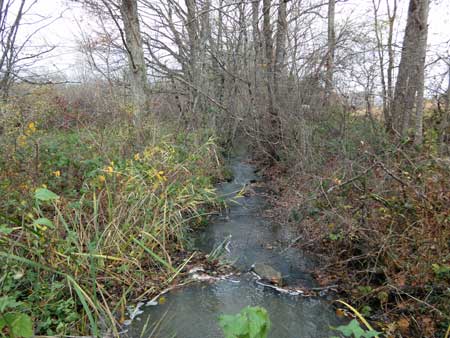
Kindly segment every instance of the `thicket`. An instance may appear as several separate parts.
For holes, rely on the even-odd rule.
[[[183,268],[194,256],[185,249],[185,239],[191,230],[206,219],[212,207],[220,206],[212,184],[221,174],[220,153],[213,133],[203,130],[181,131],[148,117],[140,143],[136,142],[135,134],[127,118],[130,107],[119,100],[107,102],[112,106],[102,107],[95,98],[73,101],[73,89],[48,87],[35,88],[22,86],[15,89],[27,93],[1,106],[0,135],[0,260],[0,317],[9,320],[0,322],[1,335],[29,336],[31,322],[34,327],[34,334],[50,335],[95,334],[108,329],[114,332],[116,323],[124,320],[127,302],[148,297],[177,279]]]
[[[286,133],[290,145],[288,149],[300,149],[296,152],[286,152],[281,163],[265,171],[273,180],[273,187],[280,195],[274,200],[279,221],[289,223],[299,229],[299,236],[296,245],[318,254],[322,261],[321,268],[315,272],[319,282],[325,285],[338,284],[362,314],[374,321],[388,335],[423,337],[443,337],[450,323],[450,161],[442,151],[435,112],[427,111],[424,145],[417,149],[407,137],[401,139],[385,132],[378,119],[371,119],[358,113],[348,114],[345,119],[332,118],[337,114],[331,113],[319,123],[311,122],[301,128],[309,130],[308,157],[299,156],[303,145],[295,140],[294,133]]]

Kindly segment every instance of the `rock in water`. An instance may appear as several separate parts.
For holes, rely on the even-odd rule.
[[[276,285],[282,286],[282,277],[281,273],[269,265],[262,263],[255,263],[252,267],[252,269],[257,275],[261,277],[262,280],[268,281]]]

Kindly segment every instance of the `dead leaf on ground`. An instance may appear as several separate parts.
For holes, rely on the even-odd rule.
[[[406,335],[407,333],[408,335],[410,323],[408,319],[403,317],[397,321],[397,326],[401,333]]]

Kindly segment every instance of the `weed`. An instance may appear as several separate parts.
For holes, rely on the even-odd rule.
[[[6,136],[0,140],[7,150],[0,157],[0,195],[0,257],[4,263],[0,268],[0,296],[13,300],[19,304],[17,308],[34,322],[34,334],[49,335],[97,334],[108,329],[114,331],[127,301],[150,294],[179,278],[182,269],[193,256],[184,252],[184,241],[198,219],[204,222],[208,209],[219,204],[212,184],[221,171],[214,139],[204,135],[172,136],[167,132],[152,136],[145,147],[135,150],[130,145],[128,131],[119,125],[106,130],[91,128],[62,131],[46,129],[39,123],[32,121],[17,129],[10,129],[11,138]],[[11,322],[15,309],[4,314],[8,322],[0,322],[0,332],[13,332],[10,323],[26,323],[24,315]],[[9,142],[21,136],[17,146]],[[25,331],[17,331],[15,336],[24,335]]]

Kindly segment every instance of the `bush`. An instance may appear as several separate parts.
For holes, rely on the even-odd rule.
[[[325,284],[338,280],[349,296],[359,301],[360,311],[370,312],[375,317],[389,311],[391,332],[407,326],[408,335],[433,336],[448,325],[450,306],[448,299],[448,272],[450,264],[450,166],[448,159],[436,157],[435,137],[427,138],[422,150],[414,148],[409,139],[391,143],[389,136],[375,129],[371,132],[362,119],[355,117],[348,124],[345,137],[325,138],[322,129],[331,130],[325,124],[316,130],[321,135],[313,145],[313,153],[317,153],[318,160],[304,166],[301,171],[291,161],[284,165],[291,168],[285,178],[276,178],[275,185],[281,186],[282,196],[279,201],[281,218],[289,205],[289,221],[297,225],[302,235],[302,246],[320,253],[327,268],[316,273]],[[398,314],[408,312],[408,320]]]

